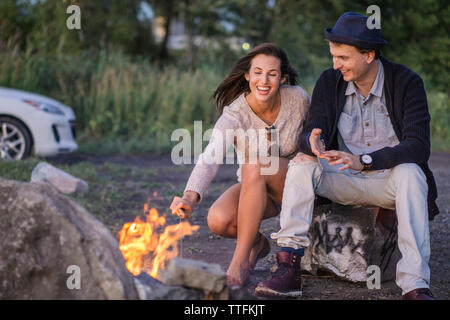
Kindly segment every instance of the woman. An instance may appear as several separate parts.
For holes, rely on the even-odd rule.
[[[259,232],[260,222],[264,219],[276,216],[280,211],[284,184],[288,163],[297,153],[297,139],[309,108],[310,100],[305,90],[295,85],[298,74],[291,66],[285,51],[272,43],[265,43],[256,47],[238,61],[230,73],[213,94],[220,116],[213,129],[218,135],[213,134],[207,147],[200,157],[192,172],[182,197],[175,197],[170,207],[174,214],[183,209],[187,217],[191,214],[196,204],[200,202],[209,184],[216,174],[219,164],[210,160],[215,158],[217,149],[224,155],[230,144],[233,144],[239,159],[248,159],[248,147],[254,145],[247,140],[247,144],[237,143],[236,135],[229,143],[218,137],[226,137],[226,132],[235,131],[264,130],[277,135],[279,148],[278,169],[271,174],[262,174],[261,168],[268,167],[259,161],[254,162],[248,161],[241,162],[237,173],[238,182],[226,190],[213,204],[208,213],[207,221],[211,231],[221,236],[237,239],[235,251],[227,272],[227,285],[232,286],[243,286],[257,261],[270,252],[270,244],[266,237]],[[269,134],[268,139],[274,140]]]

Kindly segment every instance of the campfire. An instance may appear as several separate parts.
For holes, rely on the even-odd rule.
[[[164,228],[166,221],[165,217],[159,215],[158,211],[154,208],[149,209],[149,205],[145,203],[144,210],[145,221],[138,216],[134,222],[124,224],[119,234],[120,239],[119,247],[126,261],[126,267],[135,277],[143,272],[158,280],[158,273],[160,269],[164,269],[169,260],[178,256],[178,241],[186,235],[192,235],[194,231],[198,230],[199,226],[193,226],[188,222],[183,222],[173,225],[169,225]]]

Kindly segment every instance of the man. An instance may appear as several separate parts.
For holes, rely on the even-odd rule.
[[[437,191],[433,175],[427,164],[430,153],[430,118],[423,82],[419,76],[404,66],[393,63],[380,56],[380,50],[387,42],[381,38],[380,29],[367,29],[367,16],[349,12],[343,14],[332,29],[326,29],[325,33],[333,60],[333,67],[323,72],[317,82],[312,97],[310,113],[298,141],[300,153],[290,162],[285,182],[279,232],[271,235],[282,249],[277,254],[278,270],[271,279],[258,284],[254,294],[269,296],[301,296],[300,263],[304,248],[310,245],[308,234],[313,212],[315,194],[337,203],[348,205],[376,206],[396,210],[398,222],[398,245],[403,258],[397,263],[396,283],[402,290],[403,299],[434,299],[429,289],[430,270],[428,264],[430,253],[430,246],[428,222],[439,212],[435,202]]]

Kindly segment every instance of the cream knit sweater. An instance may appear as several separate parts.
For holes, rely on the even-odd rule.
[[[197,192],[200,196],[200,201],[217,172],[219,166],[225,156],[231,145],[233,145],[237,155],[239,164],[239,168],[237,172],[237,181],[240,182],[241,165],[244,158],[245,150],[244,145],[233,140],[233,133],[241,129],[246,132],[250,129],[262,130],[266,131],[267,127],[274,126],[278,136],[279,150],[279,156],[291,159],[298,153],[297,140],[300,133],[310,105],[310,98],[305,90],[297,86],[284,85],[280,87],[281,99],[281,107],[278,115],[274,123],[270,125],[266,123],[253,112],[246,99],[243,93],[228,106],[225,106],[222,114],[216,122],[209,142],[203,153],[199,157],[187,183],[185,190],[189,190]],[[250,145],[256,142],[250,140]]]

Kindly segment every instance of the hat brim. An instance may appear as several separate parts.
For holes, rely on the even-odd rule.
[[[325,38],[331,41],[345,44],[353,46],[360,48],[378,50],[376,49],[381,49],[383,47],[387,44],[386,40],[380,38],[380,40],[378,41],[366,41],[359,39],[350,37],[346,35],[339,34],[333,33],[331,28],[328,28],[324,30]]]

